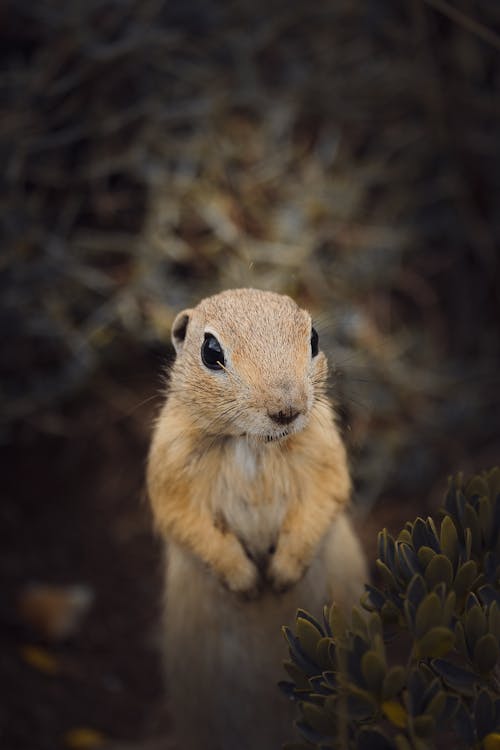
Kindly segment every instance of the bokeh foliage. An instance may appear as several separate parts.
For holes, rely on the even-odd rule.
[[[291,749],[427,750],[446,746],[492,750],[500,745],[500,471],[499,467],[464,481],[462,475],[450,481],[439,528],[431,518],[408,522],[395,539],[385,530],[380,533],[377,564],[382,582],[379,587],[368,585],[362,603],[368,615],[355,608],[349,621],[335,607],[325,609],[322,623],[300,609],[297,615],[295,632],[285,628],[291,660],[284,665],[292,681],[282,683],[283,690],[297,703],[299,715],[297,726],[304,742],[287,746]]]
[[[0,114],[2,262],[0,278],[2,437],[20,420],[38,418],[39,411],[53,409],[88,385],[93,373],[112,360],[128,372],[134,352],[165,347],[174,313],[205,295],[229,286],[250,285],[290,293],[315,314],[323,346],[332,351],[335,395],[341,399],[355,455],[354,470],[367,505],[391,483],[409,494],[438,482],[441,466],[465,465],[472,454],[489,465],[498,435],[499,282],[500,116],[496,102],[500,68],[496,31],[500,28],[498,4],[480,0],[454,3],[466,18],[472,15],[482,31],[423,2],[327,0],[323,3],[195,0],[42,0],[6,0],[0,18],[2,68]]]

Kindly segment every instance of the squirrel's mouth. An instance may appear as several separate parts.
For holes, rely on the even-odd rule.
[[[286,442],[288,438],[301,432],[307,425],[308,421],[306,415],[301,415],[297,420],[288,425],[274,426],[268,425],[251,429],[245,432],[240,433],[240,436],[245,436],[249,439],[262,444]]]
[[[272,442],[277,442],[286,438],[293,434],[293,431],[287,430],[283,430],[278,433],[268,434],[257,433],[243,432],[238,435],[238,437],[256,440],[258,442],[263,442],[267,443]]]
[[[271,432],[266,432],[262,434],[260,439],[266,443],[270,443],[272,442],[277,443],[286,441],[286,439],[302,431],[307,424],[307,420],[302,415],[300,418],[288,426],[283,426],[279,429],[274,430]]]
[[[289,436],[291,432],[287,431],[284,431],[278,434],[269,434],[264,436],[264,439],[266,443],[273,442],[277,442]]]

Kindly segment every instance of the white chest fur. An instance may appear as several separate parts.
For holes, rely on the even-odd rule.
[[[246,478],[250,482],[255,480],[257,471],[257,464],[260,457],[257,454],[256,446],[252,444],[244,437],[234,440],[232,447],[232,460],[242,476]]]
[[[287,499],[279,481],[270,481],[266,451],[273,450],[275,446],[251,442],[245,437],[234,439],[227,448],[226,460],[216,483],[212,497],[214,511],[240,539],[249,551],[259,554],[265,553],[277,540],[286,509]]]

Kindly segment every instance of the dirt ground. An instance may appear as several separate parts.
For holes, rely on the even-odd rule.
[[[156,405],[157,368],[143,363],[126,375],[126,387],[104,375],[96,380],[91,389],[65,408],[61,415],[42,414],[19,430],[15,444],[4,448],[4,488],[0,514],[0,548],[2,587],[0,627],[3,649],[0,745],[7,750],[51,750],[65,746],[65,732],[79,727],[97,730],[107,738],[131,740],[155,733],[161,720],[162,686],[157,642],[161,570],[161,549],[152,532],[150,513],[143,493],[144,467],[151,421]],[[63,643],[50,644],[18,618],[17,601],[25,586],[32,583],[89,585],[94,595],[94,604],[76,633]],[[57,672],[52,675],[23,660],[23,649],[33,644],[55,659]]]

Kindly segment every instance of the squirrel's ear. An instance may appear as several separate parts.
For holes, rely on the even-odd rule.
[[[188,309],[179,313],[176,317],[172,325],[171,338],[174,347],[177,354],[182,350],[187,330],[187,328],[192,310]]]

